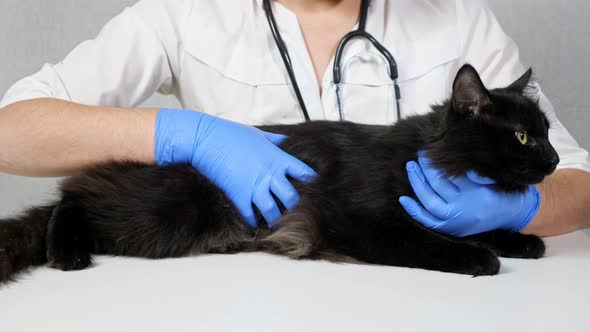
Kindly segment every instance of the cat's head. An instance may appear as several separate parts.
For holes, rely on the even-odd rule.
[[[538,102],[527,96],[526,92],[532,73],[530,69],[521,77],[509,86],[504,88],[487,90],[481,80],[476,70],[471,65],[465,65],[459,71],[454,80],[452,97],[446,106],[445,133],[434,150],[429,151],[434,160],[455,175],[461,174],[472,168],[481,175],[494,179],[500,188],[508,191],[523,190],[527,185],[541,182],[544,177],[552,173],[559,162],[559,156],[548,140],[549,122],[543,111],[539,107]]]

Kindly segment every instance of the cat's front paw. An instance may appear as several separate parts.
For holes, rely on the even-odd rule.
[[[543,240],[537,236],[511,232],[506,230],[498,230],[480,234],[465,238],[467,242],[479,247],[486,248],[494,252],[497,256],[509,258],[536,259],[544,256],[545,250],[545,246]]]
[[[520,234],[516,233],[514,238],[503,248],[498,253],[500,256],[510,258],[535,259],[543,257],[545,253],[545,245],[542,239],[537,236],[531,235]]]
[[[500,267],[500,262],[497,256],[488,249],[484,248],[469,246],[466,245],[462,247],[458,247],[456,251],[447,256],[445,261],[438,259],[437,261],[440,265],[434,269],[438,270],[448,272],[477,276],[495,275],[499,273]]]
[[[86,268],[91,265],[92,261],[90,253],[86,251],[75,248],[59,248],[55,246],[49,246],[47,253],[48,266],[59,269],[64,271],[79,270]]]
[[[489,250],[482,248],[476,248],[471,251],[467,257],[465,257],[467,262],[465,274],[469,274],[475,277],[479,276],[494,275],[498,274],[500,269],[501,264],[497,256]]]

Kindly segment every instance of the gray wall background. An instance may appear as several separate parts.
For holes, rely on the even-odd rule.
[[[560,1],[556,0],[490,0],[491,4],[504,28],[520,47],[523,62],[533,67],[546,93],[555,106],[560,118],[584,148],[590,148],[590,102],[588,96],[590,92],[588,80],[590,76],[590,2],[583,0]],[[133,4],[136,0],[104,0],[98,1],[82,0],[0,0],[0,94],[4,93],[11,84],[21,78],[35,72],[46,62],[54,63],[60,60],[74,47],[85,39],[92,38],[107,21],[118,13],[126,6]],[[46,200],[54,190],[56,179],[44,179],[26,178],[0,174],[0,214],[4,215],[20,210],[25,206]],[[151,106],[177,106],[175,98],[156,96],[145,103]]]

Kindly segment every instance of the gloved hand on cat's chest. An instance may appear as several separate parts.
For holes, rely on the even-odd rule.
[[[453,138],[447,138],[445,143],[436,142],[442,147],[418,151],[418,163],[410,160],[406,165],[408,178],[416,197],[422,204],[407,196],[400,197],[399,201],[409,215],[424,226],[445,234],[462,237],[500,229],[517,232],[525,228],[535,218],[541,203],[541,195],[533,184],[538,183],[555,170],[559,162],[559,156],[548,140],[549,122],[534,99],[524,98],[532,73],[530,69],[520,78],[507,88],[488,91],[472,68],[462,67],[453,85],[453,95],[450,103],[453,110],[451,114],[461,119],[452,125],[461,129],[449,128],[461,134]],[[426,155],[434,155],[440,167],[436,166]],[[464,168],[461,163],[477,167],[478,171]],[[459,175],[446,174],[448,170]],[[462,152],[454,155],[453,150]],[[493,102],[491,95],[496,92]]]
[[[402,196],[399,200],[403,207],[412,217],[425,226],[433,230],[454,236],[462,237],[500,229],[518,232],[527,226],[536,214],[540,206],[541,197],[534,185],[528,185],[523,192],[508,193],[500,191],[496,188],[494,180],[479,176],[475,171],[470,171],[464,176],[447,177],[444,171],[433,166],[431,160],[424,156],[423,151],[418,158],[418,163],[411,161],[407,163],[408,178],[423,207],[410,197]]]

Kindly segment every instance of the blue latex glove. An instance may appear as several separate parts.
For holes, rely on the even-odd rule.
[[[456,177],[447,177],[444,172],[432,166],[430,160],[419,153],[419,164],[414,161],[407,162],[408,177],[416,195],[422,204],[422,206],[413,199],[406,196],[399,197],[399,201],[408,214],[428,228],[450,235],[461,237],[498,229],[504,229],[516,232],[521,230],[528,225],[538,211],[540,204],[540,195],[536,188],[531,184],[524,193],[507,193],[495,191],[495,182],[491,179],[479,176],[475,171],[469,171],[466,176]]]
[[[189,163],[224,191],[226,195],[230,198],[249,225],[255,228],[257,224],[252,204],[256,205],[270,227],[281,215],[278,205],[272,197],[271,192],[280,200],[287,209],[294,207],[299,200],[299,195],[287,178],[289,176],[296,180],[306,181],[317,174],[309,166],[277,147],[286,137],[282,135],[264,132],[256,128],[225,120],[202,113],[188,110],[161,109],[157,116],[155,139],[155,158],[158,165],[174,163]]]

